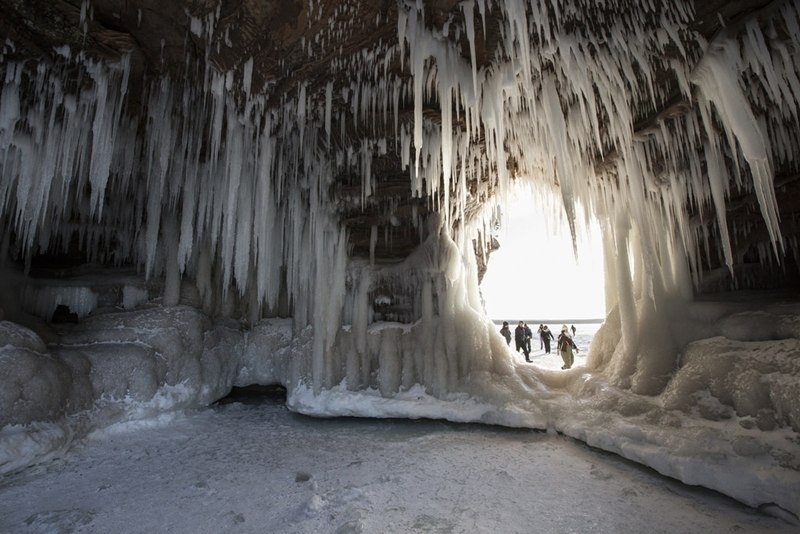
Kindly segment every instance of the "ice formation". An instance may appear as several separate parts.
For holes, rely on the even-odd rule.
[[[671,382],[681,350],[697,338],[676,340],[668,320],[687,307],[701,268],[709,237],[686,217],[687,206],[698,206],[716,218],[722,257],[732,266],[731,241],[750,231],[727,228],[726,200],[731,187],[754,192],[770,239],[762,261],[780,261],[785,249],[773,185],[775,166],[797,166],[800,14],[795,2],[782,2],[765,22],[731,26],[708,43],[691,28],[693,3],[583,2],[468,1],[440,28],[425,20],[424,2],[398,1],[397,39],[333,58],[329,70],[349,83],[300,84],[274,104],[272,86],[254,87],[252,59],[224,72],[207,63],[190,66],[186,79],[165,76],[147,81],[141,99],[146,115],[138,121],[129,102],[130,57],[101,62],[75,50],[61,49],[51,65],[4,62],[0,112],[0,214],[5,250],[29,269],[36,254],[67,250],[77,240],[89,263],[137,267],[149,282],[158,280],[162,305],[193,304],[211,316],[232,317],[257,330],[262,318],[291,313],[293,335],[303,343],[291,365],[253,357],[233,340],[228,348],[248,365],[216,353],[175,372],[156,358],[158,343],[111,336],[124,365],[144,365],[143,384],[84,384],[116,399],[135,392],[148,402],[183,384],[196,404],[212,401],[237,381],[283,382],[296,409],[331,414],[323,400],[334,391],[378,391],[383,399],[418,390],[445,401],[466,394],[498,407],[526,392],[529,415],[481,415],[481,420],[541,427],[559,424],[559,417],[536,403],[552,388],[593,388],[546,374],[517,378],[511,357],[481,308],[473,239],[488,236],[492,204],[507,202],[513,182],[529,184],[544,202],[556,194],[570,229],[594,217],[604,230],[608,321],[589,357],[588,370],[624,391],[666,398],[678,410],[697,389]],[[338,218],[349,204],[381,210],[393,226],[392,206],[373,205],[374,156],[397,151],[413,195],[427,200],[431,215],[412,220],[419,247],[401,263],[377,264],[374,247],[389,234],[372,226],[368,259],[349,256],[348,229]],[[9,425],[50,418],[81,410],[96,399],[72,398],[83,369],[112,364],[100,357],[101,345],[72,354],[68,335],[56,359],[37,345],[4,349],[3,358],[48,359],[48,386],[64,393]],[[756,397],[731,400],[738,414],[758,416],[760,408],[777,412],[776,424],[799,430],[796,362],[787,367],[789,385],[765,384]],[[22,293],[23,307],[45,318],[54,305],[65,302],[83,319],[99,307],[88,286],[46,291],[39,286]],[[476,25],[491,9],[501,22],[498,47],[485,67],[476,64]],[[330,46],[358,9],[345,3],[324,32],[303,41],[311,57]],[[690,104],[636,129],[637,112],[661,109],[670,90]],[[215,44],[219,10],[202,19],[187,16],[191,34]],[[331,197],[335,176],[354,175],[361,181],[357,198]],[[127,309],[143,302],[141,286],[127,288],[118,304]],[[622,441],[582,434],[587,441],[620,451]],[[688,366],[704,365],[700,345],[684,353]],[[408,77],[385,74],[391,61],[400,61]],[[655,83],[662,73],[674,73],[677,88]],[[80,71],[84,82],[74,87],[65,72]],[[37,363],[20,364],[20,385]],[[659,460],[640,451],[632,456],[651,465]],[[399,118],[406,103],[414,107],[411,121]],[[438,121],[424,114],[429,104],[438,107]],[[192,331],[232,334],[195,324]],[[347,132],[353,125],[364,135],[354,142]],[[773,501],[798,512],[784,496]],[[768,476],[753,484],[774,483]]]

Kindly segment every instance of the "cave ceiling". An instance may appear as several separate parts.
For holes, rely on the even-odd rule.
[[[14,44],[4,51],[5,60],[40,62],[52,61],[58,49],[66,45],[93,58],[114,60],[127,53],[131,59],[130,109],[135,109],[141,82],[161,76],[191,78],[195,64],[209,64],[222,71],[235,71],[252,61],[252,91],[263,90],[275,107],[303,86],[310,92],[321,92],[330,81],[334,81],[333,114],[348,113],[350,105],[339,97],[338,86],[349,84],[349,69],[330,69],[337,58],[354,58],[369,51],[379,54],[383,44],[398,42],[398,3],[394,0],[359,1],[355,0],[201,0],[174,2],[155,0],[24,0],[0,0],[0,40]],[[429,199],[414,198],[400,155],[391,149],[375,157],[372,166],[375,182],[370,203],[342,201],[339,216],[349,229],[353,256],[369,256],[371,227],[384,224],[385,204],[391,204],[394,215],[401,219],[432,208]],[[696,1],[691,29],[709,41],[767,13],[781,3],[764,0],[719,1]],[[690,107],[671,72],[654,73],[660,99],[654,110],[652,102],[632,106],[633,130],[640,133],[657,126],[659,120]],[[484,17],[475,17],[475,57],[477,68],[488,67],[500,41],[499,10],[488,10]],[[435,28],[446,27],[449,20],[464,20],[463,3],[453,0],[424,1],[425,24]],[[779,200],[783,220],[792,220],[800,204],[795,170],[777,168],[775,175],[783,190]],[[412,230],[393,234],[390,248],[378,242],[375,255],[388,260],[403,258],[417,245],[419,236]],[[340,199],[358,199],[361,189],[358,176],[337,175],[332,193]],[[754,217],[754,199],[750,192],[738,199],[734,190],[729,211],[732,225],[738,216],[745,220]],[[396,53],[386,58],[383,77],[410,77],[408,65],[402,65]],[[355,147],[365,137],[375,138],[375,132],[363,132],[351,122],[346,125],[347,140]],[[465,61],[470,61],[470,47],[464,35],[454,31],[444,37],[459,46]],[[425,102],[424,117],[432,122],[441,121],[441,110],[435,100]],[[600,169],[615,157],[615,147],[609,146],[593,155]],[[413,122],[413,99],[400,100],[399,120]],[[397,131],[379,122],[380,134],[392,146]],[[703,50],[688,50],[685,56],[700,62]],[[487,192],[469,198],[474,205],[485,201]],[[511,155],[506,163],[513,176],[515,163]],[[208,24],[192,27],[198,19]]]

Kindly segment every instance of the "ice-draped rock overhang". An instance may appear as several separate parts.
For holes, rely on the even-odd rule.
[[[214,2],[158,3],[150,1],[4,2],[0,123],[0,222],[5,275],[2,306],[6,318],[30,325],[29,313],[49,320],[56,305],[65,304],[82,319],[113,307],[132,308],[150,298],[164,305],[189,304],[212,316],[233,317],[252,327],[265,317],[291,316],[298,340],[312,330],[313,337],[290,372],[261,374],[320,393],[342,384],[349,390],[376,389],[387,398],[420,385],[434,397],[471,392],[499,405],[520,392],[508,354],[481,312],[477,275],[491,245],[492,207],[508,201],[514,182],[527,184],[543,202],[554,196],[569,227],[596,218],[603,230],[609,319],[590,356],[588,369],[620,390],[652,396],[664,393],[675,407],[688,409],[674,392],[689,388],[671,383],[683,348],[700,336],[676,336],[669,323],[702,291],[738,288],[791,288],[797,279],[797,180],[800,21],[796,2],[524,2],[519,0],[460,2]],[[780,425],[799,429],[794,397],[777,383],[767,396]],[[96,270],[89,281],[79,277],[88,264],[117,274],[105,285]],[[553,415],[537,408],[526,424],[543,427]],[[544,375],[529,380],[555,388],[568,386],[564,379]],[[165,374],[167,383],[203,373]],[[229,372],[258,380],[251,368]],[[506,387],[484,388],[492,379]]]
[[[518,2],[346,4],[245,2],[230,7],[210,2],[154,8],[148,3],[85,2],[8,6],[2,110],[4,247],[29,270],[40,255],[75,253],[86,261],[135,267],[149,279],[163,279],[165,303],[177,303],[181,279],[194,285],[206,311],[259,317],[288,309],[301,325],[313,322],[313,310],[354,308],[331,300],[356,291],[336,290],[320,280],[343,269],[347,258],[401,260],[428,237],[427,213],[435,213],[462,250],[476,236],[481,262],[489,243],[484,205],[506,201],[511,180],[526,181],[562,197],[568,223],[574,227],[577,208],[602,221],[615,257],[634,240],[642,287],[655,299],[657,291],[689,293],[687,272],[699,288],[708,272],[724,266],[736,277],[721,275],[730,286],[760,286],[796,274],[794,206],[797,134],[796,7],[792,2],[748,3],[737,9],[680,2],[668,6],[548,4]],[[391,279],[355,285],[375,294],[382,283],[408,323],[420,318],[417,289],[398,288]],[[608,272],[609,308],[618,302],[626,324],[636,324],[628,273]],[[775,172],[791,195],[783,216],[774,189]],[[83,315],[95,302],[83,293],[71,307]],[[743,214],[729,222],[731,196]],[[52,311],[46,302],[35,307],[48,316]]]

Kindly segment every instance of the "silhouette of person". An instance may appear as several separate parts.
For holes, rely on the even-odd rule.
[[[509,345],[510,347],[511,337],[511,332],[509,326],[509,322],[505,321],[504,320],[502,328],[500,330],[501,335],[506,339],[507,345]]]
[[[543,324],[540,324],[538,329],[537,332],[538,337],[539,335],[540,343],[540,350],[542,350],[544,346],[544,344],[542,334],[544,326]]]
[[[554,340],[555,338],[552,333],[549,329],[547,325],[543,325],[541,334],[540,338],[544,346],[545,352],[546,354],[550,354],[551,350],[550,345],[551,340]]]
[[[527,324],[528,323],[523,323],[524,329],[525,338],[525,342],[527,350],[527,353],[530,354],[531,352],[531,347],[532,331]]]
[[[574,337],[576,332],[576,328],[573,323],[573,325],[571,325],[572,337]]]
[[[516,351],[519,352],[521,348],[524,354],[526,362],[532,362],[529,358],[529,353],[525,339],[525,329],[523,321],[519,321],[518,325],[515,329],[515,339]]]

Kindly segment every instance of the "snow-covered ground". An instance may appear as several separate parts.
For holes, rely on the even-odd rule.
[[[219,405],[195,413],[121,424],[93,433],[84,445],[63,458],[3,479],[0,485],[0,533],[214,533],[501,532],[505,533],[576,532],[672,533],[677,532],[796,532],[796,526],[758,512],[717,493],[684,485],[637,465],[552,432],[425,420],[312,419],[289,412],[276,397],[256,404],[241,396],[237,402]]]

